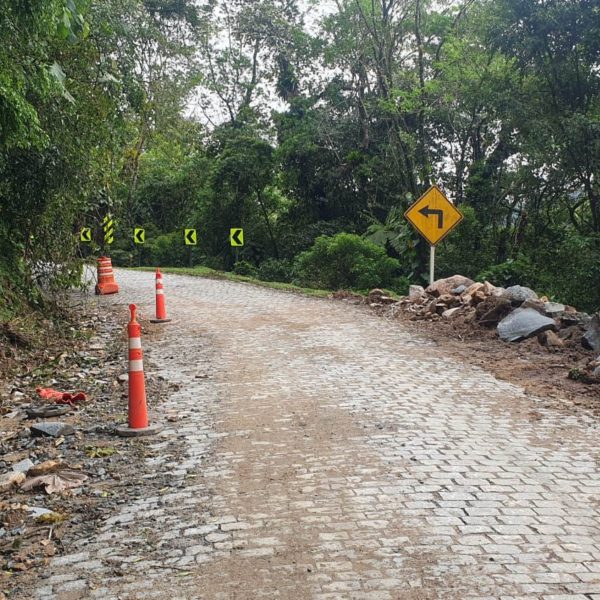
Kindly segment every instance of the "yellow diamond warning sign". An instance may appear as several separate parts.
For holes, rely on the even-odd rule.
[[[433,246],[439,243],[463,218],[462,213],[451,203],[437,186],[433,185],[404,213],[405,217],[422,236]]]

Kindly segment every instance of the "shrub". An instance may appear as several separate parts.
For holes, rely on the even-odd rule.
[[[400,268],[399,262],[395,259],[388,257],[384,249],[354,234],[341,233],[331,237],[319,236],[310,250],[301,253],[296,260],[298,282],[302,285],[331,289],[353,289],[364,290],[376,287],[392,287],[395,283],[394,279]]]
[[[262,262],[259,267],[257,276],[260,280],[267,281],[271,281],[288,283],[292,281],[294,272],[293,268],[294,264],[292,260],[286,259],[281,259],[269,258]]]
[[[235,274],[250,277],[256,277],[257,273],[257,269],[254,265],[247,261],[242,260],[236,262],[233,267],[233,271]]]
[[[189,262],[189,246],[185,246],[180,230],[169,233],[160,235],[148,241],[143,249],[146,264],[161,266],[187,266]]]
[[[519,257],[516,259],[509,259],[502,263],[490,266],[475,277],[479,281],[483,281],[487,280],[496,286],[503,287],[508,287],[514,285],[521,285],[532,286],[536,284],[532,276],[533,268],[529,260],[524,257]]]

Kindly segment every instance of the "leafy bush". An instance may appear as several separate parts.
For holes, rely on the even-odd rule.
[[[160,235],[147,241],[144,248],[144,263],[154,266],[187,266],[189,263],[189,247],[184,244],[181,231],[175,231],[167,234]]]
[[[247,261],[242,260],[236,262],[233,267],[233,271],[235,274],[250,277],[255,277],[257,274],[257,269],[254,265]]]
[[[539,245],[538,255],[534,258],[536,267],[535,273],[535,281],[536,289],[560,301],[574,306],[580,310],[591,312],[600,311],[600,234],[594,234],[583,236],[571,230],[562,230],[557,228],[552,230],[553,239],[547,243]]]
[[[311,249],[297,256],[296,265],[299,283],[306,286],[333,289],[353,289],[364,290],[376,287],[393,287],[396,276],[400,268],[400,263],[395,259],[388,257],[384,249],[354,234],[341,233],[331,237],[319,236]]]
[[[293,271],[294,264],[292,260],[286,259],[281,259],[269,258],[260,264],[257,275],[260,280],[267,281],[271,281],[288,283],[292,281],[294,269]]]
[[[514,285],[522,285],[531,286],[535,285],[535,280],[532,276],[533,268],[528,259],[524,257],[519,257],[516,259],[509,259],[502,263],[491,266],[480,273],[476,278],[479,282],[487,280],[496,286],[503,287],[508,287]]]

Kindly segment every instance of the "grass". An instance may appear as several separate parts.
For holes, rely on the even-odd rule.
[[[229,272],[218,271],[202,266],[188,267],[161,267],[161,272],[168,273],[185,275],[215,279],[221,279],[238,282],[241,282],[277,290],[309,296],[322,298],[327,297],[332,293],[332,290],[315,289],[302,287],[287,283],[263,281],[258,279]],[[155,272],[155,267],[135,267],[133,270]]]

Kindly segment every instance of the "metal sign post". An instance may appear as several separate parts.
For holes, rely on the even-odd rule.
[[[434,280],[435,258],[435,246],[431,244],[430,249],[430,266],[429,281],[430,285],[433,284]]]
[[[189,247],[189,267],[192,268],[193,266],[193,246],[197,246],[197,230],[194,228],[184,228],[184,239],[185,245]]]
[[[230,243],[234,250],[234,255],[235,263],[239,262],[239,247],[244,246],[244,234],[242,228],[230,228]]]

